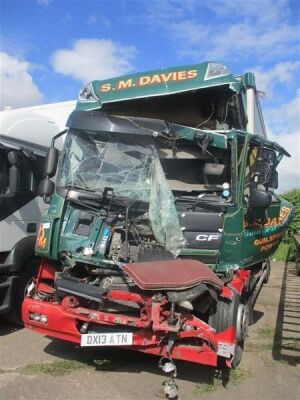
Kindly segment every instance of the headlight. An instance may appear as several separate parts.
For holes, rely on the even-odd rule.
[[[219,77],[224,76],[231,74],[230,70],[224,65],[223,64],[215,63],[209,63],[207,69],[204,80],[206,80]]]
[[[31,320],[37,322],[44,323],[42,324],[47,324],[48,320],[47,315],[43,314],[35,313],[31,312],[30,311],[28,316],[30,321]]]
[[[98,103],[99,99],[96,96],[93,89],[92,83],[89,83],[83,87],[84,88],[80,90],[78,97],[78,101],[83,102],[93,102],[97,101]]]

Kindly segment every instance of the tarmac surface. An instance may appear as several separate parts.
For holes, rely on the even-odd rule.
[[[80,400],[84,399],[99,400],[147,400],[164,398],[162,383],[167,379],[157,367],[158,358],[138,353],[116,349],[86,350],[68,343],[48,338],[26,329],[18,329],[0,319],[0,400]],[[204,399],[240,400],[256,399],[269,400],[284,399],[293,400],[300,399],[300,278],[296,275],[294,263],[285,264],[273,261],[270,282],[263,287],[255,307],[254,317],[255,323],[250,326],[242,361],[237,369],[220,373],[216,369],[183,362],[177,362],[178,373],[179,399],[189,400]]]

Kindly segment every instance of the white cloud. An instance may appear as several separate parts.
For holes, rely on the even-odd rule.
[[[34,105],[41,104],[43,100],[43,95],[33,81],[30,71],[30,65],[27,61],[23,61],[11,56],[4,52],[0,52],[0,59],[1,63],[0,74],[1,89],[0,96],[0,103],[1,107],[10,106],[15,108]]]
[[[288,133],[298,131],[300,136],[300,89],[298,89],[297,94],[291,101],[278,107],[270,107],[265,109],[264,113],[267,124],[270,128],[271,132],[276,135],[280,135],[283,133]]]
[[[297,187],[300,188],[300,170],[299,166],[300,154],[300,89],[299,89],[295,98],[277,108],[272,108],[266,109],[264,113],[267,127],[268,137],[269,139],[277,142],[291,154],[291,158],[284,157],[278,167],[279,177],[279,187],[278,191],[282,193]]]
[[[256,22],[256,26],[259,22],[264,24],[273,23],[280,21],[285,17],[289,16],[290,12],[289,7],[289,0],[253,0],[249,1],[241,0],[227,0],[225,5],[223,1],[217,0],[211,0],[206,2],[205,6],[212,11],[215,15],[229,18],[233,16],[237,16],[240,18],[253,18]]]
[[[226,2],[218,0],[202,1],[200,7],[203,12],[199,13],[199,0],[191,0],[184,2],[177,0],[160,0],[149,3],[144,17],[152,29],[160,28],[176,45],[176,51],[179,56],[192,58],[196,60],[203,59],[210,60],[227,59],[234,61],[244,59],[250,59],[254,56],[263,57],[264,60],[269,60],[279,56],[286,59],[287,56],[299,54],[299,26],[292,21],[292,6],[290,0],[251,0],[247,2],[243,0],[226,0]]]
[[[58,50],[53,54],[51,59],[53,68],[57,72],[83,82],[87,82],[96,79],[103,79],[127,73],[133,69],[132,62],[137,52],[133,46],[127,46],[105,39],[80,39],[75,42],[73,48],[69,49],[62,49]]]
[[[297,26],[295,27],[290,25],[284,24],[273,26],[268,28],[254,25],[248,22],[237,23],[225,28],[221,28],[218,35],[213,36],[210,44],[210,48],[206,50],[205,54],[208,59],[224,58],[225,56],[247,58],[252,54],[258,56],[262,55],[266,58],[277,56],[284,52],[285,55],[290,54],[296,54],[298,50],[299,30]]]
[[[278,135],[273,134],[269,135],[269,139],[275,141],[281,145],[291,154],[291,158],[287,157],[283,158],[277,169],[279,174],[279,186],[277,191],[280,193],[286,192],[294,188],[300,188],[300,172],[299,168],[300,150],[300,127],[297,132],[291,133],[285,133]]]
[[[283,54],[286,56],[289,55],[297,54],[298,50],[299,36],[299,27],[282,23],[272,27],[266,26],[258,26],[246,20],[243,22],[228,24],[220,23],[217,28],[214,24],[209,25],[201,22],[189,19],[180,22],[170,24],[167,29],[171,30],[172,36],[176,41],[178,48],[178,54],[182,56],[188,55],[198,59],[204,59],[211,60],[224,59],[239,60],[253,56],[263,56],[266,60]]]
[[[294,62],[281,62],[276,64],[273,68],[266,70],[260,67],[253,68],[249,68],[255,75],[256,81],[256,85],[259,90],[266,92],[267,97],[271,97],[273,93],[273,87],[279,83],[288,84],[295,80],[295,71],[299,74],[300,66],[300,61],[296,61]]]

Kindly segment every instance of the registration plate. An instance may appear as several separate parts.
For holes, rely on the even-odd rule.
[[[125,346],[132,345],[133,341],[133,336],[132,332],[120,332],[116,333],[90,333],[81,335],[81,347],[94,346]]]

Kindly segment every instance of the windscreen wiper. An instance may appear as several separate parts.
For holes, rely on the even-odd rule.
[[[217,211],[221,212],[225,211],[226,207],[225,205],[221,204],[220,204],[219,200],[215,201],[211,200],[210,201],[206,201],[200,198],[191,198],[187,196],[182,196],[176,199],[175,198],[175,203],[181,201],[185,203],[188,203],[194,207],[200,206],[206,209],[213,211]]]
[[[67,184],[64,186],[68,189],[71,189],[85,191],[93,193],[100,193],[102,192],[97,192],[96,190],[88,188],[83,187],[79,185],[71,184]]]

